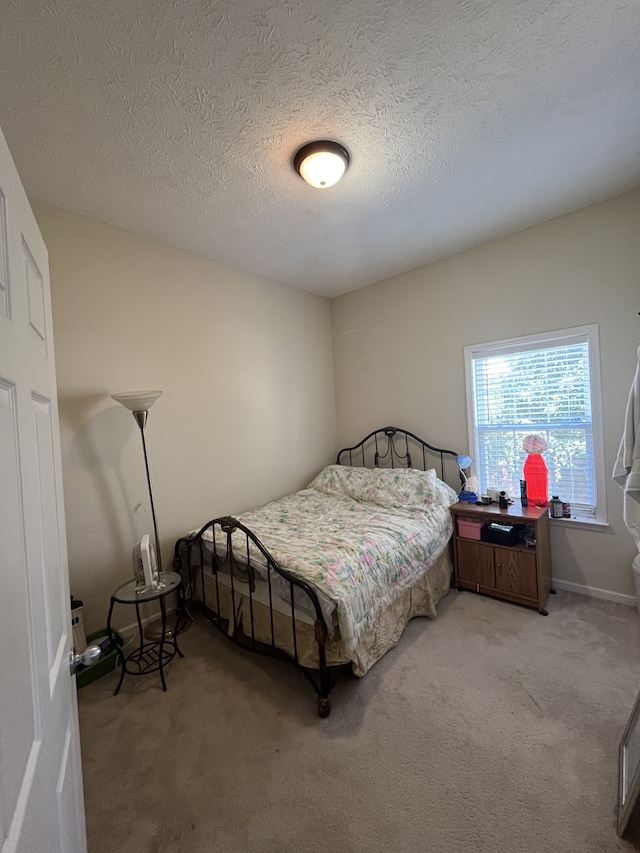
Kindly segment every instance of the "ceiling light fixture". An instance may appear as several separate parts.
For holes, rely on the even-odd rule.
[[[327,188],[337,183],[345,172],[350,162],[350,155],[346,148],[337,142],[321,140],[306,144],[297,151],[294,160],[294,168],[307,183],[316,188]]]

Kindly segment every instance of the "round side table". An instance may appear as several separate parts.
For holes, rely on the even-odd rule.
[[[175,631],[167,638],[166,597],[173,592],[177,593],[179,610],[184,607],[184,600],[180,574],[173,572],[167,572],[160,575],[160,579],[163,585],[155,588],[143,587],[134,579],[120,585],[111,596],[107,625],[107,633],[112,643],[117,650],[121,671],[119,682],[113,695],[117,695],[121,687],[126,673],[133,675],[142,675],[159,671],[163,690],[167,690],[163,669],[175,656],[184,657],[178,646]],[[139,644],[137,649],[127,655],[116,641],[111,628],[112,613],[116,603],[135,606],[139,637]],[[158,600],[161,614],[161,633],[159,639],[145,643],[139,605]]]

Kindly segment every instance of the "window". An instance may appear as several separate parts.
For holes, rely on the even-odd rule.
[[[489,488],[504,490],[511,496],[519,497],[519,483],[526,454],[522,446],[526,435],[539,433],[546,441],[549,449],[543,454],[549,471],[549,495],[557,495],[571,505],[572,514],[584,520],[605,521],[603,444],[602,439],[598,329],[595,325],[467,347],[465,353],[470,441],[475,470],[482,494]]]

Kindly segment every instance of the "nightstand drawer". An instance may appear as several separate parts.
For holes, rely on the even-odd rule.
[[[537,567],[535,554],[516,549],[503,547],[495,547],[495,588],[531,599],[538,600]]]
[[[458,539],[456,544],[457,550],[458,579],[475,585],[495,587],[494,547],[465,539]]]

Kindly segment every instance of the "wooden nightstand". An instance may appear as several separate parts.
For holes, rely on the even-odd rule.
[[[457,589],[466,589],[538,609],[542,615],[548,615],[545,607],[549,593],[554,593],[551,581],[551,563],[548,508],[523,507],[517,502],[502,510],[496,505],[481,505],[459,502],[451,507],[454,525],[454,576]],[[465,537],[459,534],[457,521],[461,518],[488,523],[514,524],[527,526],[535,543],[534,548],[522,542],[512,545],[502,545]]]

